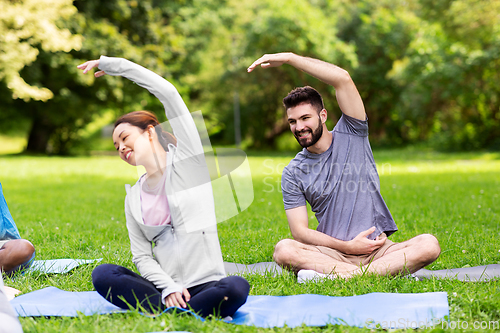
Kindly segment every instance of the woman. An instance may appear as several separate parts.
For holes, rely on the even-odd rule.
[[[95,78],[106,74],[125,77],[154,94],[163,104],[175,137],[162,131],[155,116],[147,111],[132,112],[123,116],[116,121],[113,136],[114,144],[121,158],[130,165],[143,165],[147,172],[131,188],[128,184],[125,202],[125,210],[133,260],[141,276],[124,267],[108,264],[98,266],[92,273],[93,284],[99,294],[115,305],[125,309],[131,307],[150,312],[160,311],[166,307],[177,307],[188,308],[204,317],[211,315],[224,317],[233,315],[239,307],[245,303],[249,290],[249,283],[239,276],[225,277],[225,273],[217,234],[214,203],[209,174],[205,163],[202,144],[193,119],[179,94],[173,85],[158,75],[128,60],[103,56],[98,60],[89,61],[78,66],[85,73],[97,66],[101,71],[95,72]]]

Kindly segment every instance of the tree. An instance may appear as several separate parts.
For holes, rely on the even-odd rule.
[[[356,54],[359,65],[351,71],[351,75],[357,87],[364,102],[369,121],[371,140],[377,143],[401,144],[408,141],[404,135],[404,119],[399,116],[396,106],[404,87],[390,75],[394,63],[399,61],[406,56],[406,52],[417,31],[421,20],[414,14],[414,1],[370,0],[366,1],[350,1],[342,4],[344,13],[339,24],[339,36],[342,40],[355,46]],[[330,11],[336,10],[337,6],[331,6]]]
[[[46,88],[28,84],[20,75],[20,71],[26,66],[34,62],[41,50],[52,53],[62,51],[67,52],[81,47],[81,36],[72,34],[68,29],[60,28],[57,23],[61,20],[70,20],[76,12],[71,0],[21,0],[19,1],[0,1],[0,80],[4,80],[7,86],[12,92],[12,97],[15,99],[46,101],[53,97],[53,92]]]
[[[500,104],[498,78],[500,67],[500,2],[493,0],[476,1],[460,0],[314,0],[258,0],[247,2],[236,0],[108,0],[75,0],[73,5],[68,1],[3,0],[0,4],[0,97],[2,104],[0,130],[22,128],[29,132],[28,147],[29,152],[68,154],[81,138],[82,129],[97,116],[110,110],[116,114],[147,108],[164,120],[162,106],[148,92],[125,80],[108,76],[98,80],[77,72],[76,65],[86,60],[98,58],[101,54],[127,58],[155,71],[175,84],[191,110],[202,110],[212,139],[224,144],[234,143],[233,101],[236,93],[239,99],[244,143],[255,148],[273,148],[280,135],[288,129],[281,100],[295,86],[311,85],[320,90],[332,120],[340,116],[333,88],[289,66],[246,73],[247,66],[265,53],[289,51],[334,63],[348,70],[363,98],[369,118],[372,142],[398,144],[430,140],[441,147],[463,149],[500,146]]]
[[[500,2],[493,0],[478,1],[452,0],[431,1],[421,0],[421,5],[417,12],[423,19],[418,32],[407,51],[405,59],[394,65],[393,77],[405,87],[398,105],[401,118],[405,119],[414,139],[430,140],[438,147],[444,149],[459,149],[500,148],[500,87],[498,83],[500,76],[500,22],[498,14],[500,10]]]
[[[273,148],[278,136],[289,128],[281,99],[296,86],[312,85],[323,93],[328,108],[337,116],[339,115],[332,88],[309,76],[289,66],[284,66],[267,71],[259,70],[247,75],[246,69],[251,63],[265,53],[288,51],[329,61],[343,66],[352,67],[356,66],[356,59],[352,47],[336,37],[336,15],[324,11],[318,6],[304,0],[278,1],[261,0],[249,2],[230,0],[205,5],[208,1],[193,1],[189,8],[184,8],[179,16],[183,19],[174,25],[179,32],[186,36],[184,47],[190,56],[187,66],[192,72],[179,80],[190,87],[192,105],[204,111],[211,128],[212,137],[226,143],[234,143],[233,112],[233,94],[237,91],[240,98],[242,133],[247,143],[257,148]]]
[[[120,78],[110,77],[94,81],[94,77],[81,75],[76,68],[79,63],[104,55],[124,57],[140,63],[162,75],[168,77],[176,70],[168,66],[175,54],[170,42],[178,36],[173,35],[169,24],[170,10],[177,5],[170,1],[144,1],[138,2],[121,0],[103,1],[74,1],[78,12],[70,18],[58,22],[76,36],[82,35],[84,39],[80,49],[69,52],[53,53],[36,43],[38,58],[20,72],[20,76],[32,86],[42,86],[51,91],[52,97],[43,101],[25,100],[7,100],[8,106],[0,117],[30,124],[27,152],[43,153],[68,154],[80,138],[81,130],[97,116],[107,110],[114,110],[118,113],[141,109],[147,106],[162,113],[157,101],[142,89]],[[0,88],[0,97],[4,97],[5,89]]]

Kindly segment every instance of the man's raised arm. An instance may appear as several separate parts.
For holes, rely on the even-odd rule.
[[[249,72],[253,71],[259,64],[262,68],[277,67],[285,63],[289,64],[330,85],[335,88],[337,101],[342,112],[347,115],[360,120],[366,120],[365,108],[355,85],[347,71],[335,65],[319,60],[307,57],[300,56],[293,53],[279,53],[275,54],[266,54],[254,62],[247,70]]]
[[[335,249],[348,254],[369,254],[383,245],[386,239],[381,239],[371,240],[366,237],[375,231],[375,226],[369,229],[360,233],[352,241],[345,241],[339,240],[316,230],[310,229],[308,226],[308,215],[306,206],[301,206],[286,210],[286,214],[287,218],[293,238],[297,241],[306,244],[323,246]]]

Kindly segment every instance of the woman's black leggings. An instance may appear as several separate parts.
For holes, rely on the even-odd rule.
[[[165,305],[163,305],[161,291],[156,288],[153,283],[132,271],[124,267],[111,264],[102,264],[95,268],[92,274],[92,282],[97,292],[108,301],[117,306],[124,309],[129,309],[130,307],[152,313],[165,310]],[[244,278],[237,276],[230,276],[217,281],[208,282],[187,289],[192,297],[187,303],[189,309],[204,317],[211,315],[222,316],[220,317],[232,316],[246,301],[249,291],[249,284]]]

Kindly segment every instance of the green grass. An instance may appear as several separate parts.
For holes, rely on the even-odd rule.
[[[68,158],[44,157],[0,156],[0,177],[9,206],[23,237],[31,240],[37,248],[37,259],[68,258],[104,258],[103,262],[119,264],[133,269],[123,207],[125,194],[124,183],[134,183],[137,178],[137,171],[116,157],[78,157]],[[500,155],[492,153],[443,154],[430,151],[405,149],[376,151],[375,158],[379,168],[382,193],[395,219],[400,231],[390,238],[395,241],[402,241],[421,233],[432,233],[439,239],[443,253],[428,269],[439,269],[500,263],[500,229],[499,225],[500,177]],[[447,292],[450,305],[450,319],[454,321],[500,321],[500,280],[477,284],[435,279],[423,281],[375,276],[356,277],[348,281],[337,280],[320,283],[297,284],[292,274],[286,273],[279,277],[247,275],[253,295],[286,295],[314,293],[338,296],[349,296],[377,292],[411,293],[439,291]],[[271,260],[275,242],[291,236],[284,213],[279,184],[281,171],[294,154],[265,155],[254,153],[249,158],[253,177],[255,196],[253,204],[243,213],[219,225],[219,234],[224,260],[246,263]],[[166,315],[153,319],[134,313],[70,318],[20,318],[25,332],[136,332],[184,330],[194,332],[304,332],[369,331],[365,329],[340,326],[263,329],[225,324],[218,321],[201,322],[188,316]],[[71,291],[93,290],[90,276],[94,266],[88,265],[62,275],[27,275],[4,281],[7,285],[18,288],[24,293],[49,286]],[[310,227],[315,228],[317,223],[310,212]]]

